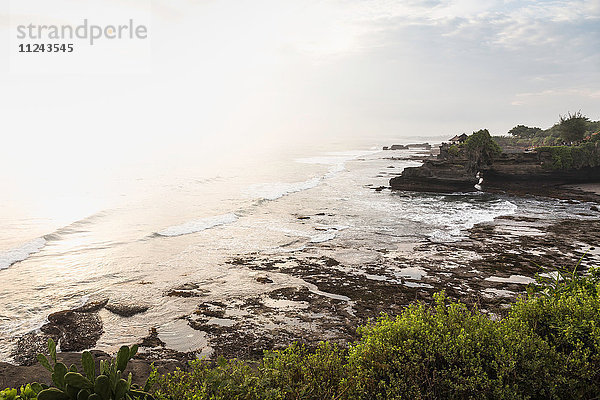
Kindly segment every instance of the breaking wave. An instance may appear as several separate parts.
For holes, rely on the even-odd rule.
[[[28,258],[32,255],[40,251],[46,245],[47,241],[42,237],[35,239],[20,246],[6,251],[0,252],[0,270],[5,269],[9,267],[15,263],[22,261]]]
[[[237,221],[238,217],[235,213],[228,213],[220,215],[193,220],[179,225],[172,226],[158,232],[157,235],[171,237],[195,233],[218,226],[232,223]]]

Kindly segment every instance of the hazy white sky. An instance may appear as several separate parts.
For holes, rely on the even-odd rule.
[[[564,1],[472,0],[424,1],[342,0],[338,1],[288,0],[142,0],[138,1],[12,0],[11,9],[4,4],[0,21],[3,38],[4,65],[0,68],[0,109],[2,121],[0,163],[18,169],[38,169],[41,164],[67,169],[78,163],[122,161],[137,153],[147,158],[200,148],[244,151],[247,145],[362,137],[438,136],[489,128],[493,134],[504,134],[513,126],[520,123],[548,128],[565,112],[580,110],[593,119],[600,119],[600,2],[596,0]],[[56,73],[21,73],[9,70],[10,59],[16,55],[14,23],[94,20],[119,23],[132,17],[149,24],[148,40],[112,51],[109,44],[82,49],[78,56],[100,54],[109,74],[97,70]],[[28,59],[43,70],[44,55],[34,54]],[[133,67],[123,60],[134,60]]]

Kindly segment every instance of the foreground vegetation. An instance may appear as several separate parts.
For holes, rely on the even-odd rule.
[[[253,364],[241,361],[220,359],[213,365],[199,360],[190,363],[189,368],[159,377],[153,393],[154,398],[165,400],[236,399],[593,399],[600,395],[600,270],[593,270],[584,277],[574,273],[559,272],[555,279],[546,278],[529,287],[528,295],[515,303],[502,319],[491,319],[484,313],[448,299],[440,292],[431,306],[421,303],[408,306],[402,314],[395,317],[384,315],[360,329],[361,338],[346,349],[324,342],[314,350],[297,343],[281,351],[266,352],[261,363]],[[130,393],[133,398],[143,398],[141,393]],[[0,394],[0,399],[15,399],[9,396]]]

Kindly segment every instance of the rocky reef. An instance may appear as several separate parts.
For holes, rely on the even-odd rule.
[[[600,167],[592,167],[576,169],[558,170],[550,168],[551,156],[547,151],[527,153],[523,152],[511,153],[503,153],[495,157],[491,165],[481,168],[481,173],[484,177],[483,190],[496,193],[508,193],[518,195],[538,195],[550,197],[598,201],[600,196],[562,187],[563,185],[579,183],[600,182]],[[445,193],[471,191],[475,190],[474,185],[478,183],[477,172],[469,169],[469,160],[462,154],[453,155],[448,151],[449,145],[442,145],[438,156],[425,159],[422,166],[405,168],[402,175],[395,177],[390,180],[391,189],[424,192],[438,192]]]
[[[384,145],[383,150],[399,150],[414,149],[418,148],[431,149],[432,147],[429,143],[425,142],[426,143],[414,143],[405,145],[399,144],[394,144],[390,146],[385,146]]]

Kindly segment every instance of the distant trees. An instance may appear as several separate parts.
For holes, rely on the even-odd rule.
[[[494,157],[498,156],[503,151],[500,147],[492,138],[487,129],[483,129],[473,133],[463,144],[469,164],[467,168],[471,171],[475,171],[481,169],[482,167],[491,165]]]
[[[542,131],[542,129],[537,127],[530,127],[523,125],[518,125],[514,127],[508,132],[511,135],[515,137],[522,138],[533,138],[537,134]]]
[[[566,116],[559,115],[559,121],[558,126],[561,138],[566,142],[575,142],[580,141],[583,139],[587,129],[589,119],[583,115],[579,111],[571,115],[570,111]]]

